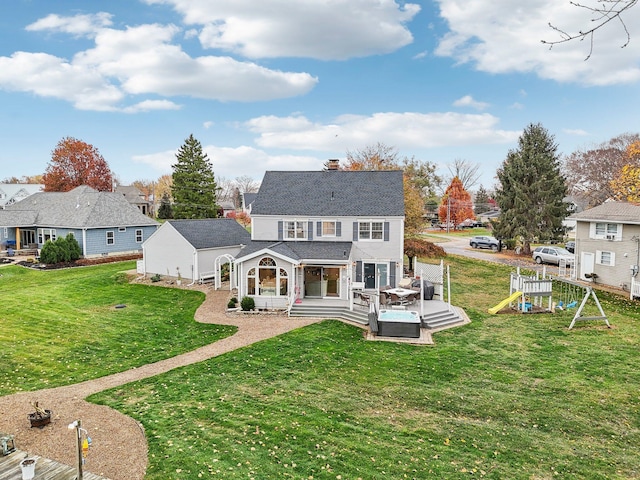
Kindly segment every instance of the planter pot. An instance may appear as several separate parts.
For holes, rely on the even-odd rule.
[[[27,416],[30,422],[31,427],[35,427],[42,428],[46,425],[50,423],[52,414],[52,410],[44,410],[45,414],[44,415],[37,412],[31,413]]]
[[[29,458],[25,458],[25,459],[21,461],[20,465],[22,473],[22,480],[30,480],[34,478],[35,474],[35,469],[36,459]]]

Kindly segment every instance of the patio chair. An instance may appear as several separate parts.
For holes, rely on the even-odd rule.
[[[386,292],[380,292],[380,305],[385,306],[389,304],[390,303],[390,299]]]
[[[402,303],[400,297],[397,295],[393,293],[390,293],[390,304],[393,305],[398,305]]]

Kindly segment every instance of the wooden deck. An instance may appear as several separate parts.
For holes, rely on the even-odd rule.
[[[31,455],[28,457],[36,459],[35,474],[33,480],[76,480],[77,468],[66,465],[35,455]],[[23,451],[18,450],[6,456],[0,456],[0,479],[5,480],[22,480],[22,476],[20,463],[28,454]],[[109,480],[104,477],[99,476],[85,471],[83,474],[83,480]]]

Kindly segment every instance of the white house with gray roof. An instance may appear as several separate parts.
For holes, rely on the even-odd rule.
[[[575,253],[576,257],[576,274],[579,279],[590,281],[596,275],[595,281],[601,284],[628,289],[631,283],[632,278],[638,280],[640,260],[640,205],[621,202],[607,202],[596,207],[575,214],[568,218],[576,221]]]
[[[42,191],[44,188],[44,184],[4,184],[0,184],[0,209],[3,209],[5,206],[10,205],[22,200],[35,193]]]
[[[87,186],[81,186],[67,192],[38,192],[0,211],[0,245],[11,246],[17,250],[42,248],[45,242],[71,233],[79,243],[84,257],[102,256],[141,252],[143,243],[158,227],[159,223],[141,213],[137,208],[128,203],[124,196],[111,192],[99,192]]]
[[[244,246],[250,243],[250,233],[233,219],[222,218],[215,219],[169,220],[162,225],[143,245],[144,274],[152,274],[167,275],[174,277],[180,276],[193,282],[214,279],[219,283],[220,277],[220,267],[228,263],[232,272],[232,262]]]
[[[385,285],[395,286],[402,276],[404,241],[404,196],[402,171],[267,171],[252,206],[251,215],[251,241],[240,253],[236,260],[239,298],[246,296],[254,298],[257,308],[284,308],[292,302],[304,299],[349,299],[352,284],[356,282],[368,289],[375,289]]]

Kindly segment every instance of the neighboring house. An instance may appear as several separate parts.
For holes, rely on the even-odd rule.
[[[246,193],[242,193],[242,211],[246,214],[251,215],[252,204],[257,196],[257,193],[252,192],[248,192]]]
[[[235,212],[236,210],[234,203],[230,201],[222,201],[220,202],[219,203],[219,207],[223,210],[223,214],[222,217],[228,217],[228,216],[231,212]]]
[[[577,279],[588,280],[595,274],[597,283],[620,288],[628,288],[632,277],[638,278],[638,266],[640,262],[640,206],[628,203],[616,202],[609,202],[573,215],[569,218],[576,221],[575,253],[577,266],[576,271]]]
[[[233,219],[196,219],[194,220],[168,220],[152,235],[143,243],[143,251],[144,273],[166,275],[177,277],[179,272],[183,278],[195,281],[210,279],[217,275],[219,280],[219,269],[222,264],[231,263],[243,247],[250,242],[250,233]]]
[[[568,196],[563,199],[563,203],[567,204],[567,209],[569,213],[569,216],[563,220],[562,224],[565,229],[569,238],[575,238],[576,221],[573,218],[574,215],[583,212],[588,206],[588,200],[584,198],[577,196]]]
[[[403,273],[404,226],[403,171],[350,171],[328,170],[291,172],[267,171],[251,208],[251,243],[241,251],[235,261],[238,284],[238,298],[249,296],[254,298],[257,308],[284,308],[294,300],[299,301],[304,298],[346,300],[350,298],[352,285],[356,282],[368,289],[375,289],[387,285],[395,286]]]
[[[139,209],[142,214],[150,216],[153,214],[151,207],[151,202],[145,199],[144,194],[136,187],[132,185],[128,186],[120,185],[116,187],[115,192],[123,195],[128,202],[132,205]]]
[[[80,186],[68,192],[39,192],[0,211],[0,245],[10,245],[17,249],[41,249],[45,242],[72,233],[80,245],[84,257],[101,256],[141,252],[143,243],[157,228],[159,224],[141,213],[138,209],[127,202],[123,195],[112,192],[99,192],[87,186]]]
[[[5,206],[10,205],[22,200],[35,193],[42,191],[44,188],[44,184],[0,184],[0,209],[3,209]]]

